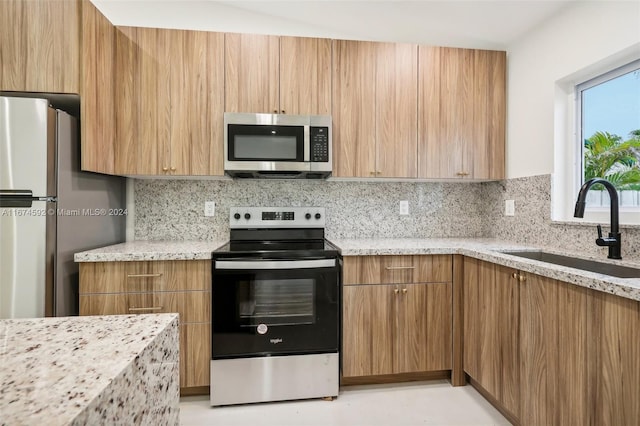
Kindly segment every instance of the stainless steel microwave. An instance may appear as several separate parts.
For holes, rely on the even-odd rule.
[[[293,178],[320,179],[328,177],[332,171],[332,121],[330,116],[309,115],[232,113],[224,113],[224,169],[229,176],[241,178]]]

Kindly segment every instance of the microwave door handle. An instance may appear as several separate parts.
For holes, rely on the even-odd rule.
[[[311,148],[310,133],[310,126],[308,125],[304,125],[303,128],[304,136],[303,151],[304,149],[303,155],[304,159],[303,157],[304,162],[310,162],[310,152]]]
[[[215,262],[215,268],[221,270],[274,270],[297,269],[324,268],[335,267],[336,263],[336,259],[316,259],[314,260],[273,261],[263,261],[259,260],[255,261],[217,260]]]

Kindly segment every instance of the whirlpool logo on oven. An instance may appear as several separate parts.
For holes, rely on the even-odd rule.
[[[270,339],[270,343],[275,344],[282,343],[283,341],[283,339],[281,338],[277,338],[273,339]]]

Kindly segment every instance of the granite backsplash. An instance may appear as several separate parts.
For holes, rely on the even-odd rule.
[[[482,185],[478,184],[436,183],[279,180],[136,180],[134,185],[135,199],[135,239],[150,240],[210,240],[227,238],[229,231],[229,206],[319,206],[327,208],[326,234],[328,238],[378,238],[481,237],[483,233],[482,217],[485,210]],[[204,217],[204,201],[216,201],[214,217]],[[399,215],[400,200],[409,200],[409,215]]]
[[[229,231],[229,206],[324,206],[327,210],[326,234],[328,238],[431,238],[454,237],[493,237],[518,243],[546,246],[606,258],[607,249],[595,246],[596,226],[551,222],[551,174],[495,182],[475,183],[389,182],[278,180],[134,180],[135,214],[134,239],[139,240],[218,240],[227,238]],[[623,227],[623,241],[622,254],[624,259],[640,261],[640,227]],[[516,201],[516,216],[504,216],[504,202],[507,198]],[[215,217],[204,217],[204,201],[216,201]],[[409,200],[409,215],[399,215],[400,200]]]
[[[539,175],[482,184],[483,198],[486,202],[483,217],[483,236],[493,237],[519,243],[550,247],[590,256],[607,258],[608,248],[595,245],[597,235],[596,224],[557,222],[551,222],[551,175]],[[622,256],[624,260],[640,261],[640,226],[622,226]],[[515,216],[504,216],[505,199],[515,200],[516,212]],[[603,233],[608,232],[609,222],[602,222]]]

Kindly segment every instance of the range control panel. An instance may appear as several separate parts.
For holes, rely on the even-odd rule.
[[[230,207],[230,228],[234,229],[255,228],[325,228],[325,208],[321,207]]]
[[[329,127],[315,127],[311,126],[309,130],[310,136],[310,140],[311,162],[329,162]]]

